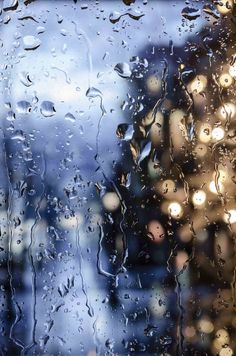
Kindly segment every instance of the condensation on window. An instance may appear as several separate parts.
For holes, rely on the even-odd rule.
[[[0,140],[1,144],[0,165],[0,350],[2,355],[87,355],[209,355],[230,356],[236,353],[236,126],[236,0],[105,0],[78,1],[74,0],[1,0],[0,5]]]

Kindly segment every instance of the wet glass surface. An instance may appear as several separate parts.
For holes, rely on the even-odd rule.
[[[235,257],[236,203],[235,142],[236,122],[235,80],[236,76],[236,5],[234,0],[206,1],[176,1],[125,0],[121,1],[3,0],[0,4],[1,131],[0,180],[0,347],[2,355],[205,355],[230,356],[236,353],[236,263]]]

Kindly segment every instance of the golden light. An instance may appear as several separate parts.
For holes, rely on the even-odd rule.
[[[175,262],[176,268],[178,272],[182,270],[187,262],[189,257],[187,253],[184,251],[178,251],[177,255],[175,259]]]
[[[184,336],[187,338],[192,338],[196,335],[196,331],[194,327],[195,326],[187,326],[184,330]]]
[[[236,112],[236,106],[232,103],[229,102],[224,104],[218,109],[218,114],[219,118],[225,120],[231,118],[233,118]]]
[[[220,356],[231,356],[233,355],[233,351],[229,346],[225,346],[227,347],[224,347],[220,350],[219,355]]]
[[[102,202],[105,209],[112,212],[116,210],[117,210],[120,205],[120,200],[118,196],[115,192],[109,192],[105,194],[102,199]]]
[[[232,11],[233,5],[233,0],[220,0],[218,4],[217,5],[217,9],[222,15],[223,13],[223,15],[228,13]]]
[[[213,179],[217,179],[218,181],[222,183],[226,182],[229,177],[228,178],[228,173],[226,169],[219,169],[218,171],[213,173]]]
[[[216,187],[216,183],[213,179],[209,184],[209,190],[214,194],[218,194],[218,192],[223,193],[224,191],[224,187],[222,183],[218,180],[218,183]]]
[[[234,209],[229,209],[224,215],[224,220],[226,223],[233,224],[236,222],[236,210]]]
[[[148,223],[147,232],[148,230],[148,237],[150,234],[151,239],[155,242],[157,243],[161,243],[163,240],[165,236],[165,232],[163,227],[160,222],[156,220],[153,220]]]
[[[219,80],[220,85],[224,88],[226,88],[232,85],[233,81],[233,80],[232,76],[228,73],[222,73],[224,74],[220,75]]]
[[[213,332],[214,330],[214,326],[212,322],[210,320],[206,319],[203,319],[199,320],[197,327],[199,331],[204,333],[209,334]]]
[[[203,144],[197,144],[194,150],[194,152],[200,159],[200,157],[204,157],[207,153],[207,146]]]
[[[206,87],[207,83],[207,79],[206,76],[202,75],[195,76],[197,77],[193,79],[189,86],[189,90],[191,93],[195,93],[198,94],[202,92],[203,92]]]
[[[212,130],[211,125],[209,123],[205,123],[201,125],[199,132],[199,140],[204,143],[205,143],[209,142],[211,138],[211,134]]]
[[[152,124],[154,125],[155,124],[162,126],[163,124],[163,115],[159,110],[156,114],[152,109],[151,111],[149,111],[147,115],[142,119],[142,123],[144,126],[148,126]]]
[[[229,341],[230,341],[228,332],[224,329],[219,329],[221,330],[218,330],[215,336],[214,345],[214,347],[218,350],[222,349],[223,346],[229,343]]]
[[[236,78],[236,62],[231,66],[229,68],[229,74],[234,78]],[[236,58],[236,55],[235,56]]]
[[[195,192],[194,193],[192,197],[192,201],[195,206],[199,207],[203,206],[206,200],[206,194],[203,190],[199,190]]]
[[[169,180],[165,180],[162,184],[162,190],[163,194],[166,194],[171,192],[171,193],[175,192],[176,189],[174,188],[176,188],[175,183],[173,180],[167,179]]]
[[[212,139],[215,141],[219,141],[223,139],[225,135],[225,132],[223,128],[221,127],[215,127],[214,129],[213,127],[212,134]]]
[[[163,116],[159,115],[156,115],[155,120],[151,127],[150,132],[150,138],[153,144],[156,145],[161,141],[163,133]]]
[[[169,120],[170,126],[170,135],[172,140],[173,146],[173,150],[178,152],[181,147],[186,143],[186,137],[188,136],[186,126],[184,123],[186,113],[183,110],[177,109],[171,111]]]
[[[183,214],[183,210],[181,205],[177,202],[171,202],[168,207],[168,211],[171,216],[172,217],[176,219],[177,219],[181,218]]]
[[[152,94],[155,94],[159,92],[161,87],[161,80],[157,77],[154,75],[150,75],[147,79],[146,83],[148,91]]]

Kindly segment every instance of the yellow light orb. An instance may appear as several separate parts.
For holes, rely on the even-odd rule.
[[[162,188],[163,194],[166,194],[171,192],[172,194],[175,190],[175,182],[172,180],[169,179],[165,180],[162,184]]]
[[[229,209],[224,215],[224,221],[227,223],[232,224],[236,222],[236,210],[234,209]]]
[[[230,341],[228,332],[224,329],[221,329],[217,331],[215,337],[214,343],[214,347],[219,350],[220,349],[225,345],[229,343],[229,341]]]
[[[216,171],[218,172],[214,172],[212,176],[214,180],[216,179],[219,181],[217,182],[224,183],[229,179],[229,175],[228,174],[227,169],[220,169],[218,170]]]
[[[226,88],[232,85],[233,81],[233,80],[232,76],[228,73],[223,73],[219,78],[219,82],[222,87],[225,88]]]
[[[220,13],[224,15],[232,11],[233,5],[233,0],[220,0],[219,3],[218,5],[217,3],[217,9]]]
[[[212,333],[214,330],[214,326],[212,322],[210,320],[206,319],[201,319],[198,323],[198,330],[201,332],[208,334]]]
[[[225,131],[224,131],[223,127],[215,127],[214,129],[213,127],[212,134],[212,139],[215,141],[219,141],[223,139],[225,135]]]
[[[224,347],[220,350],[219,355],[220,356],[233,356],[233,351],[229,346],[225,346],[227,347]]]
[[[176,219],[182,218],[181,217],[183,214],[183,210],[181,206],[178,202],[171,202],[168,207],[168,211],[171,216],[172,217]]]
[[[157,77],[155,75],[151,75],[147,78],[146,85],[148,90],[151,94],[155,94],[159,92],[161,88],[161,80]]]
[[[102,199],[102,202],[105,209],[112,212],[113,211],[117,210],[120,205],[120,200],[118,196],[115,192],[109,192],[105,194]]]
[[[221,106],[218,110],[218,114],[219,118],[224,120],[228,119],[233,118],[236,112],[236,106],[232,103],[228,102]]]
[[[214,194],[223,193],[224,189],[224,187],[222,183],[218,180],[218,183],[216,187],[216,183],[213,179],[209,184],[209,190]]]
[[[186,338],[192,338],[196,335],[196,331],[194,327],[195,326],[187,326],[184,331],[184,334]]]
[[[202,92],[203,92],[206,87],[207,83],[207,79],[206,76],[202,75],[195,76],[197,77],[193,79],[189,86],[189,90],[191,93],[195,93],[198,94]]]
[[[199,132],[199,140],[204,143],[205,143],[209,142],[211,138],[211,134],[212,130],[211,125],[207,123],[205,123],[201,125]]]
[[[204,204],[206,200],[206,194],[203,190],[199,190],[195,192],[194,193],[192,199],[193,204],[196,206],[200,206],[204,205]]]
[[[182,269],[186,267],[185,266],[188,262],[189,257],[187,253],[188,252],[182,251],[178,251],[177,255],[175,259],[175,263],[177,271],[179,271],[184,270]]]
[[[165,232],[163,228],[163,227],[160,222],[156,220],[153,220],[148,223],[147,231],[148,230],[149,235],[151,235],[151,239],[155,242],[157,243],[161,243],[163,240],[165,236]]]

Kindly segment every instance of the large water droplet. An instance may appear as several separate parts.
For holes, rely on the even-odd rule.
[[[193,20],[197,19],[200,15],[200,11],[201,10],[188,7],[186,7],[182,10],[181,14],[183,17],[189,20]]]
[[[141,151],[139,156],[138,159],[137,163],[140,164],[141,162],[142,161],[150,154],[152,146],[152,144],[153,143],[149,142],[147,143],[146,143]]]
[[[133,125],[125,124],[119,124],[116,131],[117,136],[121,139],[126,140],[131,140],[133,136],[134,130],[134,129]]]
[[[141,12],[137,10],[129,10],[128,12],[122,13],[121,13],[117,11],[112,12],[109,17],[110,22],[114,24],[118,22],[122,16],[128,16],[134,20],[138,20],[145,15]]]
[[[10,10],[16,10],[18,6],[18,0],[4,0],[3,3],[3,10],[7,11]]]
[[[17,101],[16,109],[18,113],[25,114],[31,112],[32,107],[30,103],[31,102],[25,101],[19,101],[18,103]]]
[[[118,63],[114,68],[114,69],[118,74],[120,77],[127,78],[131,77],[132,73],[132,72],[128,63],[124,62],[122,63]]]
[[[41,105],[40,111],[41,113],[44,117],[49,117],[53,116],[56,112],[55,108],[54,107],[54,103],[50,101],[43,101]]]
[[[28,35],[29,36],[24,36],[23,39],[23,45],[25,50],[33,50],[39,47],[41,43],[41,42],[38,38],[34,36]]]

